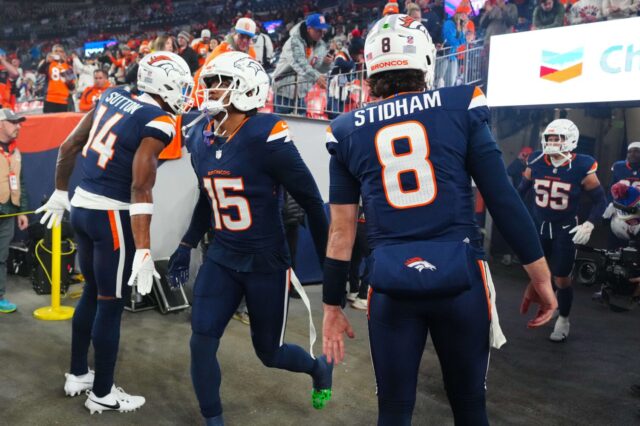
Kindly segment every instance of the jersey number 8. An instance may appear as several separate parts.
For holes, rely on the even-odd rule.
[[[386,126],[378,131],[375,138],[375,145],[379,162],[382,167],[382,181],[387,201],[393,208],[404,209],[427,205],[433,202],[437,194],[437,188],[434,169],[429,159],[430,149],[427,133],[425,127],[417,121],[408,121]],[[402,186],[401,176],[406,173],[413,173],[416,184],[416,189],[405,190]],[[394,143],[399,140],[408,140],[409,152],[397,154]]]

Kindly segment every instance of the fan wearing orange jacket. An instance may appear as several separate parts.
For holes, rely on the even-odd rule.
[[[79,108],[81,112],[88,112],[95,106],[98,99],[105,90],[110,87],[107,73],[101,69],[94,70],[94,85],[86,88],[81,95],[79,103]]]

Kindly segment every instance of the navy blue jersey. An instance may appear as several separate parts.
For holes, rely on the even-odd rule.
[[[149,95],[143,95],[138,99],[122,88],[113,88],[104,92],[96,106],[93,118],[93,125],[87,142],[82,151],[82,178],[80,187],[94,194],[100,195],[123,202],[130,202],[132,178],[132,165],[135,154],[143,138],[151,137],[159,140],[166,145],[170,143],[175,133],[175,120],[173,116],[161,109]]]
[[[535,194],[535,210],[537,218],[542,221],[562,223],[569,222],[576,217],[579,205],[579,199],[583,190],[582,185],[583,180],[590,174],[596,173],[598,164],[593,157],[582,154],[572,154],[572,161],[557,167],[553,165],[547,155],[540,157],[540,152],[536,152],[529,158],[540,158],[527,166],[531,169],[531,177]]]
[[[616,183],[621,182],[625,183],[630,186],[634,186],[636,187],[640,186],[640,170],[632,168],[630,164],[626,160],[622,160],[614,163],[611,169],[612,173],[612,178],[611,183],[612,185]]]
[[[207,255],[218,263],[237,271],[248,272],[264,272],[287,268],[290,262],[281,214],[282,200],[281,183],[307,213],[311,230],[319,257],[323,258],[326,243],[327,221],[318,189],[309,171],[291,140],[286,122],[272,114],[259,114],[247,118],[236,133],[229,138],[214,137],[210,139],[203,135],[208,122],[204,120],[193,127],[188,134],[186,143],[192,155],[192,163],[198,179],[201,192],[205,194],[212,212],[214,238]]]
[[[475,128],[489,119],[489,111],[484,103],[475,105],[474,100],[484,99],[482,92],[472,87],[459,87],[430,92],[402,94],[377,103],[372,106],[343,115],[332,122],[327,134],[327,148],[337,161],[359,182],[367,224],[369,243],[373,248],[389,243],[440,238],[451,239],[478,238],[474,215],[474,198],[470,176],[466,169],[467,158],[470,152],[468,141]],[[331,203],[357,203],[357,193],[342,194],[332,174]]]

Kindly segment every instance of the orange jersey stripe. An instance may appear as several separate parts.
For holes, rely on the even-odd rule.
[[[486,298],[488,307],[489,321],[491,321],[492,317],[492,313],[490,295],[489,289],[486,277],[486,272],[484,264],[485,263],[481,260],[477,260],[480,270],[485,291]]]
[[[120,248],[120,244],[118,235],[116,222],[115,220],[115,216],[116,212],[112,210],[108,210],[108,214],[110,226],[111,231],[113,240],[113,246],[114,246],[113,250],[116,251]]]

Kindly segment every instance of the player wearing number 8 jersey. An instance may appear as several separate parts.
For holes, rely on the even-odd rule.
[[[200,195],[190,226],[169,263],[169,281],[175,286],[184,284],[188,278],[190,251],[197,245],[208,228],[213,227],[214,236],[194,284],[192,313],[191,364],[192,381],[206,425],[222,425],[223,419],[220,393],[221,373],[216,354],[224,331],[244,295],[250,317],[251,337],[256,354],[265,366],[309,374],[313,381],[312,402],[315,408],[322,408],[331,396],[332,367],[323,357],[315,358],[298,346],[284,342],[290,275],[290,261],[281,214],[283,186],[307,213],[309,226],[319,258],[323,260],[328,225],[321,197],[314,180],[292,141],[286,122],[271,114],[258,114],[257,109],[263,107],[268,93],[269,78],[260,64],[242,52],[228,52],[218,56],[205,66],[200,75],[202,117],[187,134],[187,143],[200,188]]]
[[[527,168],[523,174],[523,179],[518,189],[523,197],[532,186],[535,193],[535,201],[534,214],[543,249],[558,288],[557,295],[559,307],[559,315],[549,339],[556,342],[562,342],[568,337],[570,328],[569,316],[573,298],[573,290],[571,286],[571,273],[576,253],[575,244],[587,244],[595,224],[600,220],[606,204],[604,191],[596,175],[597,161],[588,155],[571,153],[578,145],[579,133],[577,126],[568,119],[557,119],[548,124],[542,136],[542,152],[533,153]],[[593,203],[588,219],[579,226],[577,216],[580,196],[585,191]]]
[[[489,112],[481,89],[464,86],[428,92],[433,82],[435,50],[427,31],[420,23],[405,15],[389,15],[375,24],[365,42],[365,55],[372,95],[383,100],[335,119],[327,132],[327,147],[330,153],[330,187],[331,221],[324,275],[323,297],[324,305],[323,349],[329,360],[341,361],[344,355],[343,333],[353,337],[353,332],[340,306],[344,299],[348,265],[355,234],[358,200],[362,196],[369,242],[374,260],[369,307],[369,336],[377,386],[379,425],[410,426],[415,401],[418,371],[428,332],[439,356],[446,389],[456,425],[488,425],[485,403],[485,383],[490,346],[499,347],[506,341],[500,332],[493,288],[487,266],[482,260],[479,228],[475,221],[471,177],[475,181],[502,233],[523,261],[532,281],[525,291],[522,308],[524,313],[532,302],[542,305],[529,327],[539,326],[550,320],[555,304],[548,269],[531,219],[508,179],[499,151],[488,127]]]
[[[65,209],[71,209],[71,220],[78,244],[78,260],[86,282],[73,317],[70,373],[66,374],[65,393],[72,396],[91,390],[84,405],[93,413],[106,410],[133,411],[145,403],[144,397],[128,395],[114,385],[113,375],[118,351],[121,315],[130,293],[129,286],[135,285],[140,294],[149,293],[156,273],[150,253],[150,223],[153,210],[152,193],[159,154],[174,136],[174,114],[180,114],[188,108],[192,83],[189,69],[185,61],[173,53],[159,51],[145,57],[139,64],[138,88],[145,93],[136,98],[124,90],[116,88],[103,93],[95,109],[87,113],[76,128],[60,147],[57,163],[54,192],[46,204],[38,210],[45,212],[41,222],[49,220],[48,227],[60,222]],[[73,170],[77,154],[81,154],[82,177],[69,206],[68,193],[69,179]],[[92,342],[95,350],[95,373],[88,368],[88,349]]]

